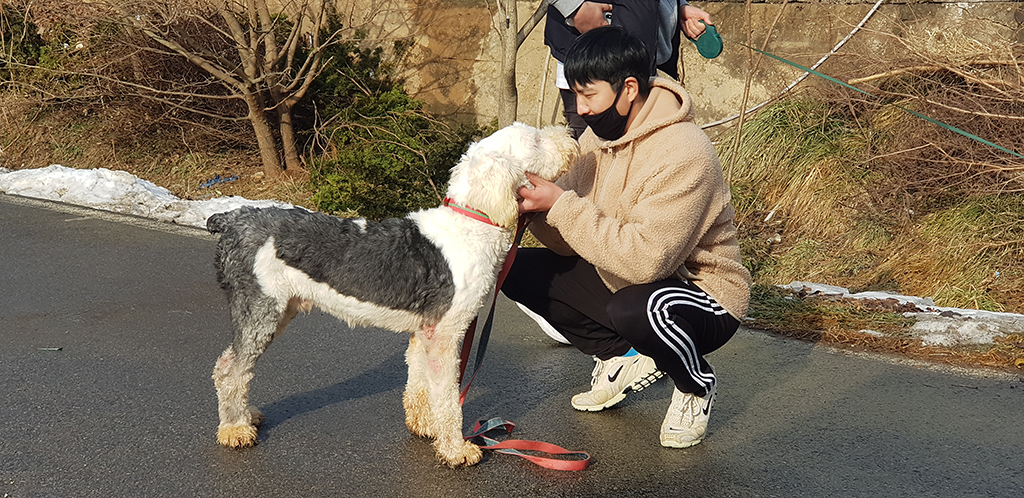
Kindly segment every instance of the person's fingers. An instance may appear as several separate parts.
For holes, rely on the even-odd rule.
[[[709,14],[701,9],[686,4],[682,9],[682,16],[680,23],[685,35],[691,39],[695,39],[701,35],[706,30],[706,26],[699,21],[703,21],[708,25],[714,25]]]
[[[605,17],[605,12],[609,12],[613,9],[612,4],[584,1],[573,17],[573,25],[580,33],[584,33],[590,30],[610,24]]]
[[[705,25],[700,23],[698,20],[688,19],[685,24],[684,30],[688,38],[693,39],[697,39],[706,29]]]

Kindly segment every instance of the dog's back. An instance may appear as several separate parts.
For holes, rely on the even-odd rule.
[[[386,307],[420,314],[431,320],[438,320],[450,306],[455,291],[452,273],[440,249],[426,238],[411,218],[393,218],[377,222],[360,219],[341,218],[299,209],[268,208],[264,209],[244,208],[211,216],[207,224],[208,231],[221,234],[215,261],[220,285],[229,292],[238,287],[252,287],[256,255],[273,237],[274,258],[287,266],[300,271],[313,281],[329,285],[335,292]]]

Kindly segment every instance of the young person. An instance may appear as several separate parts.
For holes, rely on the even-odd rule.
[[[741,262],[733,209],[717,155],[705,134],[693,122],[692,100],[676,82],[660,78],[651,79],[651,56],[643,42],[620,27],[601,27],[580,35],[566,55],[565,74],[577,97],[578,113],[590,126],[580,139],[581,155],[575,167],[555,184],[530,175],[534,188],[520,190],[520,212],[538,212],[529,229],[547,248],[521,249],[501,290],[548,321],[573,345],[596,359],[590,390],[574,396],[570,402],[576,410],[599,411],[617,404],[630,392],[647,386],[664,372],[676,385],[661,430],[661,444],[670,447],[687,447],[699,443],[705,436],[709,412],[717,391],[717,376],[703,356],[730,340],[747,310],[750,276]]]
[[[574,93],[570,90],[564,76],[564,61],[568,49],[579,35],[595,28],[609,25],[620,26],[636,36],[656,54],[655,61],[657,68],[678,81],[682,81],[679,71],[681,66],[679,56],[680,30],[689,38],[695,39],[705,30],[700,20],[712,25],[711,17],[701,9],[689,5],[686,0],[615,0],[595,1],[573,0],[552,0],[549,4],[544,33],[544,42],[557,62],[555,84],[559,91],[563,106],[563,112],[575,138],[579,138],[587,126],[577,113]]]

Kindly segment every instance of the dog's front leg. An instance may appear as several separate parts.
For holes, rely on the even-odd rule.
[[[443,462],[452,467],[474,465],[480,461],[483,454],[477,445],[464,440],[462,433],[462,411],[459,402],[458,372],[459,368],[459,340],[462,336],[462,330],[457,327],[445,327],[442,321],[429,339],[426,333],[416,335],[423,342],[426,368],[427,403],[428,407],[426,429],[426,433],[435,438],[434,446],[438,456]]]

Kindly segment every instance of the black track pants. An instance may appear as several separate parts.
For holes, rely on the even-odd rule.
[[[670,376],[680,391],[703,396],[715,382],[714,372],[703,356],[723,346],[737,330],[739,322],[692,282],[670,279],[624,288],[613,294],[603,283],[593,266],[579,257],[562,257],[547,249],[521,248],[502,288],[507,297],[524,305],[545,319],[579,350],[604,360],[625,354],[631,347],[655,360],[658,368]]]

